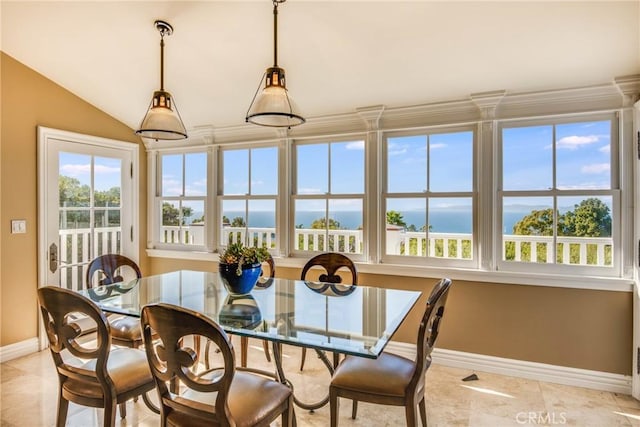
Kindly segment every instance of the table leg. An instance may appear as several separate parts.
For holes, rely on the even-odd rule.
[[[306,403],[299,400],[296,396],[293,384],[288,380],[286,378],[282,365],[281,344],[272,341],[273,346],[274,360],[278,377],[280,382],[286,385],[292,389],[294,403],[299,407],[311,411],[311,412],[324,406],[329,402],[329,392],[325,397],[318,401],[310,403]],[[326,367],[332,376],[334,372],[334,367],[324,351],[319,350],[315,350],[318,356]]]

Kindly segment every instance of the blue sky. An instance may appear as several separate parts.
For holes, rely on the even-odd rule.
[[[59,152],[59,174],[78,179],[82,185],[91,185],[91,160],[92,156],[72,153]],[[94,170],[95,176],[94,181],[95,191],[105,191],[113,187],[120,187],[121,173],[121,159],[98,157],[94,157]]]

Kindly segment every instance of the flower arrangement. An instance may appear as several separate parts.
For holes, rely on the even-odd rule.
[[[269,253],[267,249],[263,247],[244,246],[241,242],[229,244],[220,256],[220,264],[237,264],[236,275],[241,276],[243,267],[249,268],[264,261],[269,258]]]

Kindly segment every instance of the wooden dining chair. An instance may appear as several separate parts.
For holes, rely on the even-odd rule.
[[[86,274],[86,283],[87,289],[91,289],[97,286],[107,285],[124,281],[126,279],[142,278],[141,270],[135,262],[126,256],[118,254],[104,254],[95,258],[89,263]],[[113,344],[134,348],[139,348],[142,344],[142,336],[139,318],[131,316],[112,314],[107,316],[110,326]]]
[[[290,388],[272,378],[245,371],[235,366],[235,354],[232,344],[227,335],[219,325],[200,313],[170,304],[159,303],[145,306],[141,318],[147,359],[155,380],[161,409],[161,426],[202,426],[209,425],[232,426],[268,426],[281,416],[281,426],[292,426],[294,421],[292,392]],[[199,369],[197,352],[187,345],[195,335],[218,346],[221,365],[209,369]],[[180,391],[180,395],[169,392],[172,387]],[[157,341],[150,339],[153,332],[159,336]],[[180,384],[176,386],[176,379]]]
[[[342,278],[338,273],[338,269],[346,269],[351,275],[351,279],[350,284],[357,285],[357,270],[354,263],[346,256],[340,253],[331,252],[319,254],[313,257],[305,264],[301,272],[301,280],[308,280],[308,272],[314,267],[321,267],[325,273],[321,273],[318,278],[319,282],[332,283],[343,283]],[[300,371],[303,370],[306,358],[306,348],[303,347],[301,356]],[[337,362],[337,355],[333,355],[336,362]]]
[[[376,359],[372,359],[349,356],[342,361],[335,371],[330,384],[330,407],[331,427],[336,427],[338,422],[339,397],[353,400],[352,419],[356,418],[358,400],[385,405],[404,406],[407,426],[412,427],[417,425],[416,409],[419,405],[422,426],[427,427],[426,416],[425,390],[426,372],[431,363],[431,354],[437,339],[451,283],[449,279],[443,278],[433,288],[428,298],[423,317],[419,327],[416,346],[417,351],[415,361],[390,353],[384,352]]]
[[[92,301],[73,291],[57,287],[49,286],[38,289],[38,298],[43,320],[59,381],[59,393],[56,426],[65,426],[69,402],[91,407],[104,408],[103,426],[114,426],[117,405],[120,409],[121,418],[126,417],[125,402],[154,389],[155,385],[145,354],[142,350],[122,347],[112,349],[109,325],[104,314]],[[89,319],[95,324],[96,337],[93,341],[82,335],[81,329],[72,316],[77,314]]]

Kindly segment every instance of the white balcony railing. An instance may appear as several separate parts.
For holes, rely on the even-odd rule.
[[[61,285],[70,289],[82,289],[90,254],[89,248],[92,244],[94,256],[111,252],[116,253],[120,251],[121,228],[95,228],[95,239],[90,241],[90,229],[60,230],[60,277]],[[451,259],[470,259],[472,251],[472,235],[464,233],[429,233],[429,239],[421,232],[408,232],[399,227],[388,226],[386,233],[386,254],[393,255],[428,256]],[[612,266],[613,238],[556,237],[557,248],[556,263],[573,265]],[[363,230],[329,230],[328,236],[324,230],[295,228],[294,250],[335,251],[350,254],[363,253]],[[510,260],[527,262],[554,263],[553,237],[547,236],[503,235],[504,252]],[[274,228],[223,227],[222,242],[249,242],[254,245],[276,248],[276,236]],[[176,226],[162,227],[161,240],[165,243],[179,243],[191,245],[204,245],[204,227],[200,224],[180,227]]]

